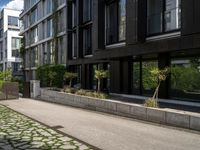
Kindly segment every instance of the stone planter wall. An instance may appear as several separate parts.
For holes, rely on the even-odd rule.
[[[68,94],[60,92],[48,90],[46,89],[41,89],[41,100],[60,104],[76,107],[93,110],[122,116],[144,120],[157,123],[165,124],[189,129],[196,130],[200,131],[200,114],[174,110],[168,109],[147,108],[140,105],[129,103],[122,102],[111,100],[104,100],[82,96],[78,96],[73,94]]]

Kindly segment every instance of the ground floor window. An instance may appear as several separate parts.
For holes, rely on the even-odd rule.
[[[158,61],[154,60],[147,60],[145,61],[141,61],[133,62],[132,67],[133,67],[132,70],[132,90],[133,88],[132,93],[134,94],[143,95],[147,96],[152,95],[155,89],[157,84],[156,81],[152,80],[151,70],[158,67]]]
[[[170,95],[171,98],[180,98],[184,100],[185,99],[200,99],[200,57],[186,57],[184,58],[175,58],[171,59],[171,75],[170,82],[171,86]]]
[[[74,87],[77,88],[81,88],[81,73],[82,75],[81,71],[82,73],[82,69],[81,65],[77,65],[79,66],[75,66],[74,70],[75,68],[75,74],[76,72],[78,76],[75,80],[74,83]]]

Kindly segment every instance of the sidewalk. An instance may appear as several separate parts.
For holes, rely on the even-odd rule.
[[[200,134],[188,132],[166,127],[139,121],[135,120],[131,120],[111,115],[100,113],[69,107],[34,100],[26,99],[19,99],[21,100],[4,101],[0,101],[0,104],[4,104],[13,109],[30,117],[50,126],[63,126],[59,130],[67,134],[77,138],[85,142],[104,150],[166,150],[190,150],[188,149],[196,150],[200,150]]]

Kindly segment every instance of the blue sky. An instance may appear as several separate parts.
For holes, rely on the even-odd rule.
[[[22,10],[23,8],[23,0],[0,0],[0,10],[3,6],[4,7],[12,9]]]
[[[10,0],[0,0],[0,7],[1,7],[7,4]]]

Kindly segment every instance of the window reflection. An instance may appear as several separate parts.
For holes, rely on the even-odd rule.
[[[182,58],[176,59],[176,58],[171,60],[171,97],[176,98],[177,98],[181,97],[181,99],[185,98],[186,99],[200,99],[200,57],[193,57],[189,58]]]

